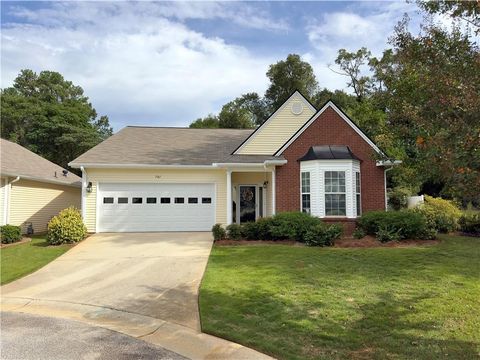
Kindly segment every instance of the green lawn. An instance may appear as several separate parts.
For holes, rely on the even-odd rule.
[[[1,271],[0,282],[2,285],[31,273],[50,262],[65,252],[73,246],[71,244],[56,246],[48,246],[44,237],[34,237],[31,242],[8,247],[0,249],[0,267]]]
[[[480,359],[480,238],[443,236],[440,245],[410,248],[389,248],[355,249],[292,247],[279,245],[269,246],[248,246],[214,247],[200,291],[200,306],[203,331],[252,347],[281,359]]]

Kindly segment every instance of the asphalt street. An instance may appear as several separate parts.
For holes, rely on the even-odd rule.
[[[137,359],[166,359],[177,360],[186,358],[170,351],[135,338],[102,328],[89,325],[75,321],[20,313],[6,312],[1,312],[1,336],[0,359],[22,360],[37,359],[54,360],[77,359],[90,360],[103,359],[108,360]]]

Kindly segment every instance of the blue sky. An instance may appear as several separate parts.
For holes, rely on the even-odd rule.
[[[346,89],[346,79],[330,70],[327,65],[333,64],[338,48],[353,50],[365,46],[378,56],[384,49],[396,23],[407,13],[411,19],[412,30],[417,31],[422,17],[415,5],[404,1],[390,2],[180,2],[3,2],[1,15],[2,39],[1,87],[9,87],[21,68],[30,68],[36,71],[47,70],[58,71],[76,84],[82,86],[100,115],[108,115],[115,131],[127,125],[185,126],[199,117],[218,112],[222,104],[243,93],[254,91],[263,94],[269,84],[265,75],[269,65],[284,58],[290,53],[298,53],[313,66],[320,86],[332,89]]]

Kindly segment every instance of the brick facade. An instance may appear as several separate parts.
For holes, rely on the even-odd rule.
[[[305,154],[311,146],[320,145],[347,145],[357,157],[361,159],[360,169],[361,175],[361,194],[362,212],[385,209],[384,168],[376,166],[376,162],[374,157],[375,151],[352,127],[344,121],[336,111],[328,107],[323,113],[319,115],[309,127],[283,152],[283,156],[288,160],[287,164],[276,168],[276,212],[300,210],[300,164],[297,160]],[[346,233],[351,233],[354,227],[352,219],[337,219],[344,225]]]

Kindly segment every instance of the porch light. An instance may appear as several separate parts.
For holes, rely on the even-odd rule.
[[[89,182],[86,188],[86,191],[89,193],[93,192],[92,191],[92,182]]]
[[[264,181],[263,186],[264,189],[266,189],[269,182],[268,181]]]

